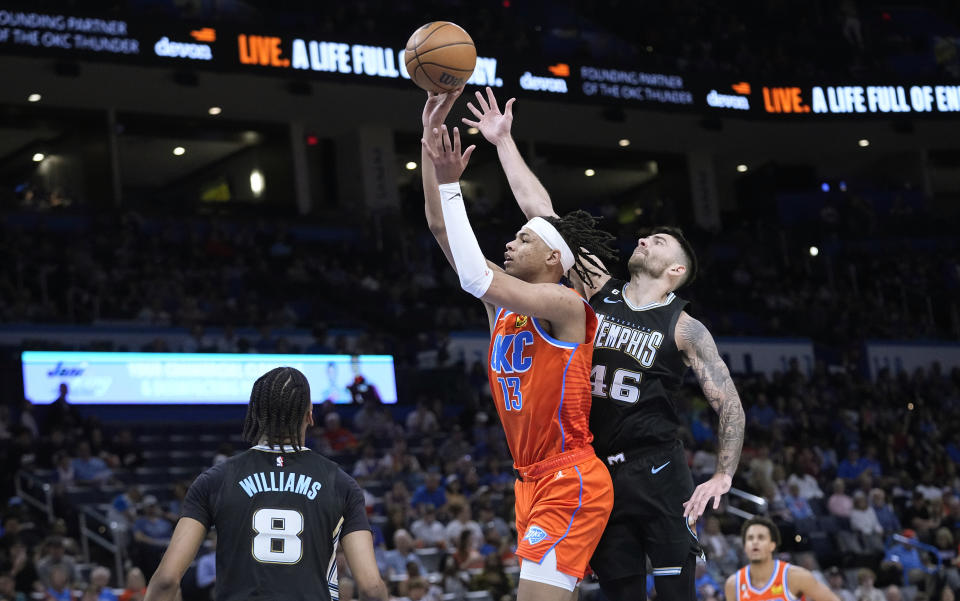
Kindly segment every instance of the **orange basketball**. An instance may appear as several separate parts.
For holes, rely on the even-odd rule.
[[[427,23],[416,30],[409,39],[405,48],[405,62],[407,70],[413,82],[422,89],[433,92],[444,92],[463,86],[470,77],[475,67],[477,55],[473,40],[465,30],[454,23],[443,21]]]

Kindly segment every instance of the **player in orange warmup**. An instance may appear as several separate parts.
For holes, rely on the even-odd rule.
[[[742,529],[742,537],[744,549],[749,561],[748,565],[731,575],[727,580],[725,586],[725,598],[729,601],[795,601],[801,599],[808,601],[839,601],[838,597],[825,586],[815,579],[811,572],[803,568],[775,559],[773,555],[780,543],[780,532],[772,521],[762,517],[755,517],[745,522]]]
[[[613,258],[612,236],[595,228],[595,219],[581,210],[562,217],[533,218],[507,243],[503,269],[484,258],[469,223],[458,181],[475,147],[471,146],[461,153],[459,132],[455,127],[451,141],[443,122],[461,89],[450,93],[429,96],[423,114],[422,172],[427,220],[431,230],[460,279],[461,287],[484,302],[491,330],[488,375],[493,396],[515,464],[516,524],[520,538],[516,553],[522,559],[518,595],[519,601],[571,599],[602,533],[613,504],[612,484],[608,471],[593,451],[588,423],[591,403],[590,376],[592,343],[598,323],[594,311],[575,291],[558,283],[570,268],[586,279],[598,268],[585,265],[583,255],[574,255],[570,248],[585,248],[596,257]]]

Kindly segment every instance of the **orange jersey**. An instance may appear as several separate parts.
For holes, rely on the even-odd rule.
[[[586,343],[574,343],[559,341],[550,336],[533,317],[520,315],[499,307],[488,355],[488,376],[494,401],[506,434],[507,441],[516,467],[528,466],[565,452],[588,446],[593,438],[588,426],[591,403],[590,375],[593,347],[592,341],[597,327],[597,319],[592,308],[584,301],[586,321]]]
[[[798,601],[798,597],[794,596],[788,588],[788,571],[792,564],[786,562],[775,560],[773,573],[768,583],[761,589],[754,588],[750,582],[749,565],[737,571],[737,601]]]

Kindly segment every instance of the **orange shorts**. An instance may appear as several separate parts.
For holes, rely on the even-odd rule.
[[[592,453],[578,464],[548,472],[535,479],[518,480],[515,484],[516,505],[516,528],[520,537],[516,553],[518,557],[539,563],[550,550],[555,550],[558,571],[582,579],[587,572],[588,563],[601,537],[613,506],[613,487],[609,472],[602,462]]]

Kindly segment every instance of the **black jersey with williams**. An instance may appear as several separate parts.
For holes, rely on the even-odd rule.
[[[640,307],[632,306],[624,295],[625,281],[611,278],[590,300],[599,322],[595,339],[591,377],[593,400],[589,426],[594,436],[594,446],[601,459],[611,454],[675,441],[681,422],[672,398],[680,384],[686,367],[674,339],[675,325],[688,302],[670,293],[663,303],[653,303]]]
[[[218,536],[216,556],[216,601],[264,600],[286,601],[338,599],[338,592],[335,554],[340,537],[354,531],[369,529],[362,492],[356,482],[332,461],[308,449],[296,452],[289,446],[282,452],[258,445],[202,473],[192,485],[184,502],[183,516],[198,520],[207,527],[216,526]]]

